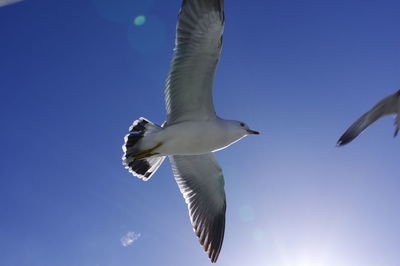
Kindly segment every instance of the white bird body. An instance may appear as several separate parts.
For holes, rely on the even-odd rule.
[[[225,148],[236,142],[248,134],[247,130],[237,127],[237,121],[225,120],[216,117],[208,120],[192,121],[185,121],[163,127],[163,129],[146,135],[141,146],[142,149],[149,149],[161,142],[161,146],[153,150],[154,156],[183,155],[198,155],[217,151]]]

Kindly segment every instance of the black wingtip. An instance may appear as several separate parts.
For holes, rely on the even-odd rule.
[[[338,147],[343,146],[351,142],[354,138],[353,136],[350,136],[346,134],[345,134],[340,137],[340,138],[337,142],[336,146]]]

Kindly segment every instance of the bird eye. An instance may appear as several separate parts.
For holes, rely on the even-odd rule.
[[[242,121],[240,124],[241,127],[244,127],[245,125]]]

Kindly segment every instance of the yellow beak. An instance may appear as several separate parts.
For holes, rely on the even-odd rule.
[[[260,133],[260,132],[248,129],[248,131],[247,129],[248,134],[252,134],[259,135]]]

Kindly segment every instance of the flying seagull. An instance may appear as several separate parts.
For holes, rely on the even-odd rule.
[[[170,160],[175,179],[188,206],[191,223],[196,234],[212,262],[216,262],[220,252],[224,237],[226,202],[224,188],[223,173],[213,153],[229,146],[250,134],[259,134],[259,132],[250,129],[244,122],[221,119],[216,115],[212,99],[212,87],[215,70],[220,57],[224,19],[224,0],[183,0],[177,23],[176,36],[176,45],[168,76],[166,81],[165,98],[167,114],[167,120],[161,127],[142,117],[135,121],[129,129],[129,134],[125,136],[123,163],[130,173],[144,180],[148,180],[156,171],[167,155]]]
[[[370,125],[380,118],[392,114],[396,115],[395,122],[395,131],[394,136],[397,136],[400,126],[400,90],[395,93],[386,97],[379,102],[371,109],[363,115],[347,129],[347,130],[340,138],[337,143],[338,146],[344,145],[350,142],[354,139],[361,133]]]

